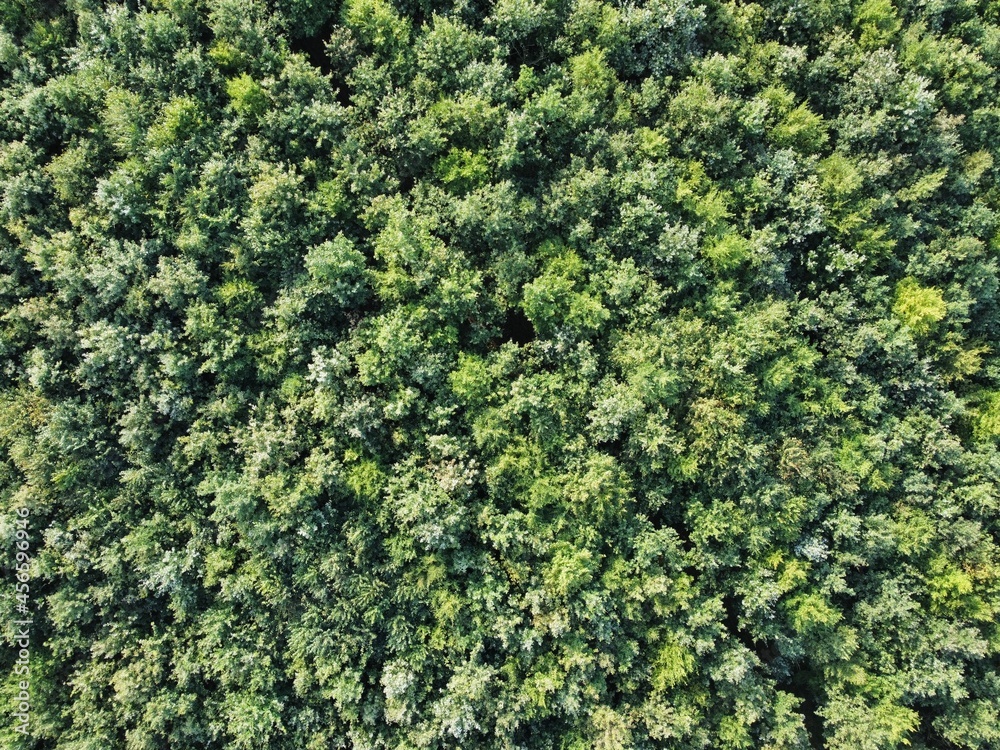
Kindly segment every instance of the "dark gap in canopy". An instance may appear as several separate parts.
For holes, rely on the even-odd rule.
[[[503,322],[501,331],[502,343],[513,342],[519,345],[524,345],[529,343],[535,339],[535,332],[531,323],[520,308],[512,308],[507,314]]]

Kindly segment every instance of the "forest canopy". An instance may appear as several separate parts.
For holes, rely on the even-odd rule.
[[[889,750],[1000,748],[1000,172],[1000,4],[995,0],[284,0],[0,1],[0,535],[3,539],[2,745],[79,750],[184,748],[602,750],[667,748]],[[21,670],[14,621],[30,619],[30,675]],[[11,716],[30,681],[27,733]]]

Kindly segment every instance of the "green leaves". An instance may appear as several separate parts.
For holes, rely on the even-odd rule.
[[[718,238],[710,240],[704,251],[705,255],[715,268],[721,271],[728,271],[740,267],[751,255],[750,243],[744,238],[735,234],[725,234]]]
[[[868,50],[873,49],[889,44],[902,26],[891,0],[867,0],[855,11],[854,22],[856,27],[860,32],[860,45],[862,49]]]
[[[918,337],[927,336],[947,314],[947,306],[941,291],[935,288],[922,286],[915,278],[909,277],[897,283],[895,301],[892,309],[894,315]]]
[[[690,650],[686,649],[674,640],[670,640],[658,647],[658,652],[653,667],[654,671],[651,682],[653,689],[663,692],[682,684],[685,679],[693,670],[696,663],[695,656]]]
[[[266,110],[268,103],[268,98],[262,86],[246,73],[226,82],[226,90],[233,108],[239,115],[252,118],[262,115]]]
[[[203,118],[199,110],[199,104],[191,98],[185,97],[176,97],[167,102],[161,111],[159,116],[150,128],[147,135],[147,143],[154,148],[165,148],[176,145],[196,135],[203,123]]]
[[[567,596],[589,583],[593,576],[595,566],[592,552],[586,549],[578,549],[568,542],[556,542],[551,546],[552,558],[543,575],[544,582],[549,591],[556,596]]]
[[[466,149],[453,149],[435,165],[435,172],[439,179],[450,189],[460,193],[465,193],[482,185],[487,179],[489,175],[489,169],[486,157],[482,154],[472,152]]]
[[[15,1],[0,9],[0,534],[30,544],[32,745],[72,748],[576,748],[993,748],[998,741],[1000,401],[998,248],[996,11],[971,4],[704,3],[699,0],[437,3],[419,1],[157,0],[148,6]],[[2,695],[20,690],[8,649]]]
[[[882,748],[899,748],[911,745],[910,738],[919,725],[919,716],[916,711],[898,704],[899,691],[886,681],[873,687],[877,695],[854,695],[837,693],[822,712],[823,717],[830,726],[828,745],[832,750],[846,750],[853,747],[862,750],[876,750]]]
[[[348,0],[342,7],[341,16],[346,26],[354,32],[362,43],[370,46],[378,53],[383,55],[402,51],[409,40],[410,34],[410,24],[408,20],[398,15],[389,0]]]
[[[524,287],[522,308],[536,330],[549,337],[564,328],[586,335],[599,328],[610,315],[596,294],[581,283],[583,266],[580,258],[576,253],[566,250],[547,261],[542,274]]]
[[[331,241],[327,241],[310,249],[306,254],[304,260],[306,270],[319,292],[330,297],[340,306],[350,307],[363,299],[367,290],[369,273],[367,269],[365,256],[341,233]]]

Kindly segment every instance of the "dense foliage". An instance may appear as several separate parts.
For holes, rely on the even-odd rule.
[[[1000,7],[996,0],[499,0],[159,0],[136,2],[2,0],[0,7],[0,499],[4,570],[13,571],[17,508],[31,511],[31,738],[0,728],[5,746],[73,750],[188,748],[832,748],[837,750],[1000,747],[1000,294],[999,290]],[[5,718],[19,687],[9,640],[1,656]],[[4,577],[4,625],[15,618],[13,574]]]

